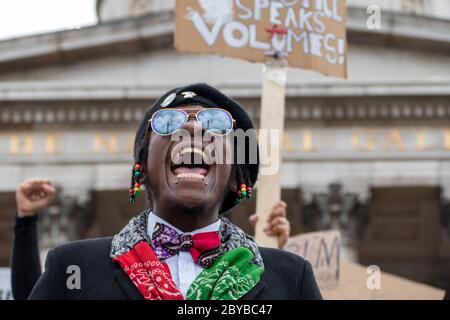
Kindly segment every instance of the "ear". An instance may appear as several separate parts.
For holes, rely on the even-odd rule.
[[[235,170],[233,169],[231,172],[229,181],[228,186],[229,184],[229,188],[232,192],[236,192],[238,187],[237,183],[236,178]]]
[[[142,175],[140,181],[141,184],[144,185],[148,183],[148,174],[147,167],[146,163],[144,164],[145,163],[141,164],[141,171]]]
[[[236,192],[237,190],[237,183],[235,179],[232,179],[230,182],[230,189],[232,192]]]

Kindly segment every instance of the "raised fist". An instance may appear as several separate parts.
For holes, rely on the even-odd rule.
[[[53,200],[55,195],[55,188],[51,184],[49,180],[35,179],[30,179],[21,183],[18,187],[16,191],[16,198],[17,214],[19,218],[28,217],[36,215],[39,210],[45,208],[49,206]]]

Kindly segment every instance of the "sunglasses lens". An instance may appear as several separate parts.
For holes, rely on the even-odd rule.
[[[230,114],[224,110],[216,109],[204,109],[197,114],[197,120],[201,123],[202,127],[210,131],[215,134],[228,134],[232,130],[233,126],[233,120]]]
[[[155,113],[153,117],[151,122],[153,131],[161,135],[166,135],[174,133],[178,129],[183,126],[187,118],[187,114],[179,110],[160,110]]]

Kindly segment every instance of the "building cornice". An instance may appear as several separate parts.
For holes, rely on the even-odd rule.
[[[95,54],[108,54],[112,49],[121,51],[139,48],[148,48],[171,47],[173,43],[174,21],[174,12],[165,12],[103,23],[97,25],[76,30],[71,30],[0,41],[0,71],[11,70],[22,68],[26,65],[43,65],[91,56]],[[368,30],[367,25],[368,14],[363,8],[348,7],[348,38],[350,43],[365,43],[378,46],[386,45],[407,48],[412,47],[416,50],[429,50],[450,52],[450,21],[427,17],[412,16],[389,12],[382,12],[382,28],[378,30]]]
[[[450,27],[450,20],[441,19],[427,16],[410,15],[396,12],[384,11],[381,12],[381,29],[369,30],[367,26],[367,20],[369,16],[363,8],[349,7],[347,23],[348,37],[349,42],[365,43],[370,45],[400,47],[406,49],[412,49],[416,51],[450,52],[450,34],[448,31]]]
[[[173,82],[165,84],[143,83],[135,85],[125,84],[66,83],[48,82],[41,83],[33,82],[11,82],[9,83],[0,83],[0,102],[15,101],[61,101],[124,100],[152,100],[157,98],[164,92],[178,84]],[[443,96],[450,97],[450,78],[437,78],[433,80],[408,80],[365,81],[345,80],[347,81],[332,80],[300,82],[288,81],[286,93],[287,97],[296,98],[375,97],[410,96],[420,97]],[[244,82],[234,81],[229,83],[212,83],[230,96],[242,98],[259,98],[261,94],[261,82]]]
[[[450,80],[433,81],[392,82],[361,82],[349,81],[300,84],[290,82],[287,89],[286,118],[293,121],[388,120],[450,120]],[[174,84],[166,85],[143,84],[134,86],[121,85],[76,85],[26,84],[0,84],[0,124],[7,125],[15,124],[70,123],[127,123],[139,121],[146,107]],[[214,85],[243,103],[253,118],[259,119],[261,88],[260,83],[240,83],[226,84],[214,83]]]

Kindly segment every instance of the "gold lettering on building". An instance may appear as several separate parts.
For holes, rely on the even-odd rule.
[[[306,152],[314,152],[315,150],[313,139],[313,135],[311,131],[309,130],[308,130],[303,133],[303,151]]]
[[[400,130],[396,129],[391,129],[393,130],[390,130],[384,147],[385,147],[386,150],[391,150],[396,149],[399,151],[403,151],[405,150],[405,146]]]
[[[133,154],[134,150],[134,141],[135,137],[132,133],[130,136],[129,134],[126,144],[126,152],[130,154]]]
[[[444,133],[445,137],[444,138],[444,142],[445,150],[449,150],[450,152],[450,128],[446,128],[448,129],[445,129]]]
[[[294,151],[294,147],[291,140],[289,135],[288,132],[285,131],[283,135],[283,150],[288,152],[292,152]]]
[[[352,129],[346,128],[338,128],[334,131],[308,128],[303,130],[299,129],[284,131],[282,138],[283,152],[298,152],[311,153],[320,150],[324,152],[332,152],[340,150],[351,152],[367,152],[376,153],[382,151],[400,152],[405,151],[419,151],[424,152],[439,151],[450,151],[450,127],[429,128],[424,127],[413,130],[409,128],[402,129],[396,128],[368,128],[361,127]],[[49,155],[60,154],[71,151],[72,146],[63,142],[66,132],[50,131],[45,133],[11,132],[0,133],[0,153],[20,156],[32,154],[36,152]],[[82,152],[104,153],[115,154],[121,153],[132,154],[134,146],[134,134],[129,132],[105,132],[95,131],[80,134],[78,141]],[[319,141],[325,141],[326,137],[326,145],[320,145]]]
[[[417,131],[416,138],[416,142],[417,150],[420,151],[426,151],[427,147],[426,148],[425,133],[425,129],[420,129]]]
[[[23,136],[23,140],[21,139],[19,135],[12,135],[10,138],[10,148],[9,153],[12,155],[18,155],[21,151],[22,148],[22,153],[26,155],[29,155],[33,153],[34,145],[34,140],[32,135],[27,134]],[[23,141],[23,146],[22,144]]]
[[[57,149],[57,142],[59,137],[55,134],[48,134],[45,141],[45,152],[48,154],[56,154],[58,150]]]
[[[352,133],[351,140],[352,147],[354,151],[371,151],[374,149],[375,145],[373,134],[372,130],[367,129],[368,130],[363,130],[365,139],[362,139],[362,136],[361,131],[357,131]]]
[[[117,153],[118,149],[117,135],[115,134],[110,134],[106,138],[104,134],[98,133],[96,133],[94,138],[93,145],[93,150],[95,153],[99,153],[104,147],[108,153]]]

